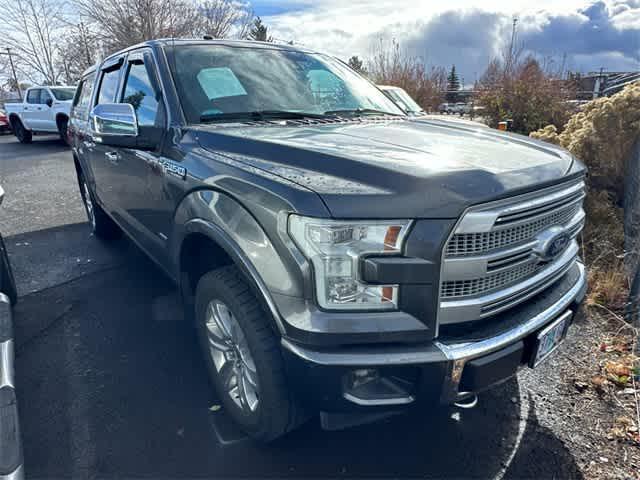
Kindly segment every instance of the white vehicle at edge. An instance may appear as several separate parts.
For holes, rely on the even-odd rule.
[[[58,133],[63,141],[67,142],[67,129],[71,104],[77,87],[69,86],[43,86],[29,88],[25,93],[22,103],[7,103],[5,107],[13,132],[21,143],[27,143],[31,142],[33,134],[44,133]]]

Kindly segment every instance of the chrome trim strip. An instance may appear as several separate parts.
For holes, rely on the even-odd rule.
[[[510,198],[478,206],[471,207],[463,216],[461,220],[454,230],[452,234],[477,233],[483,233],[491,231],[495,222],[500,215],[515,213],[543,205],[570,195],[584,188],[584,184],[582,179],[566,184],[536,191],[531,193]],[[505,224],[506,227],[512,224]]]
[[[561,256],[547,267],[539,271],[538,273],[508,287],[497,290],[483,296],[454,300],[448,300],[444,299],[440,301],[439,316],[439,324],[455,324],[478,319],[498,312],[483,313],[481,308],[489,304],[495,303],[533,288],[544,283],[548,279],[554,276],[564,268],[568,269],[578,254],[579,248],[575,239]],[[531,297],[523,297],[521,301],[525,300]]]
[[[0,344],[0,388],[7,387],[14,388],[14,342],[12,338]]]
[[[343,397],[347,400],[355,404],[363,406],[380,406],[403,405],[409,404],[414,402],[415,398],[411,395],[401,397],[381,399],[363,399],[353,395],[348,392],[343,393]]]

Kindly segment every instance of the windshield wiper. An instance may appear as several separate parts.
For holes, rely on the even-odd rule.
[[[298,119],[313,118],[317,119],[326,118],[326,114],[281,110],[258,110],[260,111],[238,112],[230,112],[205,114],[200,117],[200,122],[230,121],[229,120],[258,120],[279,119]]]
[[[379,115],[400,116],[404,116],[404,115],[380,110],[364,108],[359,108],[355,109],[346,109],[325,111],[324,114],[327,115],[351,115],[355,116],[370,115]]]

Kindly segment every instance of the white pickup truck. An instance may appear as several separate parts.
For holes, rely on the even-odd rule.
[[[26,92],[22,103],[9,103],[5,105],[7,115],[13,132],[21,143],[31,143],[33,133],[59,133],[62,140],[67,143],[67,129],[71,104],[77,87],[63,86],[43,86],[30,88]]]

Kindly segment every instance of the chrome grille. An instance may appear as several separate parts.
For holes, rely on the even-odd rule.
[[[446,256],[455,256],[473,255],[512,245],[535,236],[546,228],[558,224],[563,225],[573,218],[580,209],[582,204],[576,202],[564,206],[530,222],[513,226],[490,232],[455,234],[447,245]]]
[[[532,263],[528,263],[480,278],[469,280],[446,281],[442,283],[441,292],[441,298],[445,298],[469,296],[485,293],[515,282],[536,272],[540,267],[536,264]]]
[[[583,181],[575,181],[532,193],[470,208],[459,221],[444,250],[441,273],[439,320],[441,324],[471,321],[490,316],[520,303],[556,282],[577,260],[578,246],[575,238],[580,232],[584,224],[584,213],[582,206],[585,193]],[[549,246],[546,239],[554,239],[561,234],[569,235],[570,243],[555,257],[550,259],[546,250]]]

